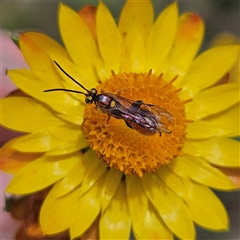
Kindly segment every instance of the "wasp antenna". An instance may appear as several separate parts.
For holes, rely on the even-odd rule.
[[[73,81],[82,88],[88,92],[90,91],[87,89],[76,80],[65,71],[54,59],[54,62],[61,71]]]
[[[59,91],[63,91],[77,93],[82,94],[86,96],[87,96],[87,94],[79,91],[68,89],[57,88],[55,89],[49,89],[42,91],[45,92]]]

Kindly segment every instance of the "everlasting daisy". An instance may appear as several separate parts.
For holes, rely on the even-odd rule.
[[[217,84],[232,69],[239,57],[239,45],[225,45],[211,48],[197,56],[204,34],[204,25],[202,19],[195,13],[186,13],[179,16],[177,3],[170,4],[153,22],[153,8],[150,1],[136,2],[128,0],[124,6],[117,26],[107,7],[101,1],[97,9],[86,8],[78,14],[62,3],[59,10],[59,25],[65,48],[42,33],[28,32],[21,34],[19,44],[23,55],[31,69],[8,70],[8,75],[24,94],[20,96],[12,96],[2,100],[2,125],[26,134],[7,143],[2,149],[2,170],[15,174],[6,191],[16,194],[32,194],[51,186],[41,207],[39,215],[39,222],[43,235],[53,235],[68,230],[72,239],[82,236],[92,225],[97,223],[100,239],[128,239],[131,229],[137,239],[173,239],[174,235],[181,239],[195,239],[195,224],[213,231],[226,231],[229,226],[228,217],[224,207],[210,188],[226,191],[234,191],[237,187],[219,168],[239,168],[239,143],[230,138],[239,135],[239,93],[237,80],[227,84]],[[139,109],[149,109],[159,117],[158,127],[156,133],[146,130],[145,126],[129,121],[129,115],[122,114],[119,120],[116,115],[124,104],[118,105],[118,98],[103,105],[99,102],[86,105],[84,94],[63,91],[43,92],[50,89],[69,89],[87,94],[87,102],[94,100],[96,96],[91,99],[88,91],[95,87],[98,93],[131,100],[131,104],[125,106],[135,117]],[[77,80],[87,90],[83,89],[70,78]],[[86,17],[85,11],[93,13]],[[98,103],[102,110],[96,108]]]

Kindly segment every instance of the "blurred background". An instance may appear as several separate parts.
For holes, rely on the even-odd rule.
[[[1,4],[1,27],[7,30],[19,30],[23,31],[28,30],[36,30],[44,33],[56,40],[61,41],[57,25],[57,16],[59,1],[57,0],[42,0],[38,1],[34,0],[27,1],[23,0],[19,1],[14,1],[0,0]],[[202,49],[207,48],[209,41],[218,34],[224,31],[228,31],[240,37],[240,0],[214,0],[216,1],[207,0],[198,1],[192,0],[178,0],[179,4],[180,12],[192,11],[200,14],[206,23],[206,34],[205,42]],[[102,0],[110,9],[117,20],[118,18],[125,0]],[[81,9],[85,4],[98,5],[98,0],[64,0],[60,2],[67,4],[76,10]],[[161,10],[169,4],[173,2],[173,0],[153,0],[155,11],[155,16],[157,16]]]
[[[1,24],[1,28],[15,33],[30,30],[38,31],[46,34],[61,43],[62,43],[58,29],[57,16],[59,1],[55,0],[46,0],[14,1],[0,0]],[[205,39],[201,51],[207,49],[212,39],[220,33],[225,32],[233,33],[235,35],[240,39],[240,0],[218,0],[214,1],[206,0],[198,1],[190,0],[178,1],[179,5],[180,13],[190,11],[198,13],[204,20],[206,24],[206,30]],[[197,227],[197,239],[226,239],[235,240],[240,239],[240,232],[239,228],[240,224],[240,207],[239,209],[240,196],[239,192],[224,193],[215,191],[226,207],[230,217],[231,224],[229,232],[216,233],[210,232]],[[102,0],[110,9],[117,20],[118,18],[125,0],[110,1]],[[79,0],[70,1],[65,0],[60,2],[67,4],[77,11],[87,4],[98,6],[98,0],[87,1]],[[174,1],[166,0],[162,1],[158,0],[153,0],[155,11],[155,16],[157,16],[161,10]]]

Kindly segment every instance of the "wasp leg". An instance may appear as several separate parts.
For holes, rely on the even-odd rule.
[[[143,101],[142,100],[138,100],[132,103],[132,107],[140,108],[140,107],[143,103]]]
[[[137,112],[140,108],[140,107],[143,103],[144,102],[140,100],[136,100],[138,101],[133,102],[131,106],[131,112],[133,113]]]
[[[130,128],[133,129],[133,127],[128,123],[130,122],[125,121],[126,125]]]

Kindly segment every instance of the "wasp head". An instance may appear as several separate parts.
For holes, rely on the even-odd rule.
[[[85,101],[86,104],[91,104],[95,99],[97,94],[97,90],[95,88],[91,88],[93,89],[90,89],[86,96]]]

